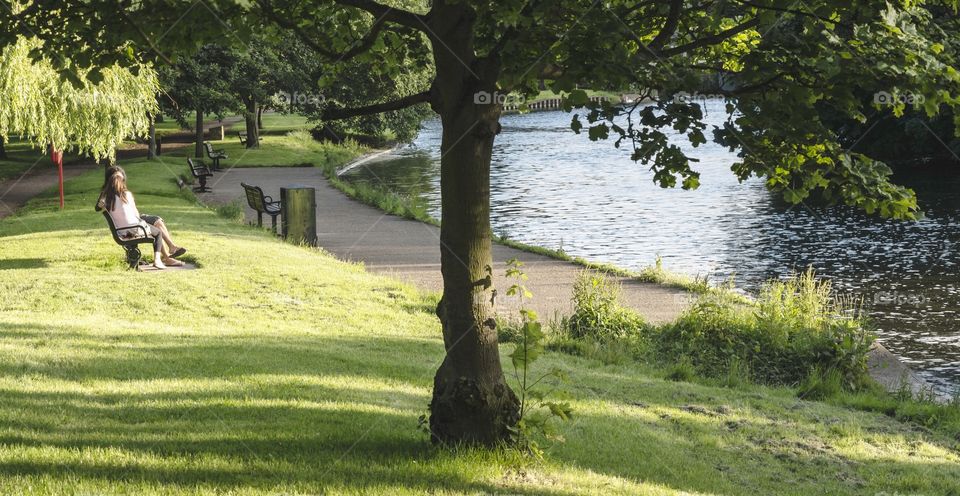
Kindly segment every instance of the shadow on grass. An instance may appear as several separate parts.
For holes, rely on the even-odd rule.
[[[7,477],[56,474],[117,484],[140,483],[217,486],[221,488],[272,487],[280,484],[390,493],[390,488],[490,493],[504,490],[475,475],[469,464],[431,447],[425,435],[417,430],[417,416],[427,408],[427,388],[434,364],[425,362],[408,368],[393,366],[397,357],[422,348],[416,341],[394,340],[373,346],[361,339],[292,340],[288,343],[270,343],[267,339],[252,348],[230,344],[221,346],[184,336],[162,337],[135,334],[120,336],[124,348],[144,339],[152,344],[127,356],[89,356],[97,344],[83,341],[81,335],[70,330],[45,332],[34,329],[3,329],[0,338],[3,342],[30,341],[59,337],[68,348],[78,347],[76,355],[58,361],[62,366],[4,362],[1,378],[21,377],[37,382],[20,386],[8,381],[0,389],[0,444],[23,455],[0,461],[0,474]],[[104,337],[102,345],[109,346],[112,337]],[[347,349],[361,350],[351,356]]]
[[[45,268],[48,265],[44,259],[36,258],[18,258],[14,259],[0,259],[0,270],[29,269]]]
[[[9,476],[60,472],[118,483],[209,484],[227,488],[289,484],[364,492],[394,487],[474,492],[515,491],[473,474],[470,463],[431,448],[425,436],[416,430],[418,415],[426,411],[432,376],[443,349],[439,340],[373,336],[339,337],[319,336],[203,335],[124,332],[96,335],[80,327],[0,324],[0,343],[12,351],[0,363],[0,424],[5,425],[0,444],[16,450],[55,449],[56,455],[17,458],[0,462],[0,473]],[[794,434],[790,426],[805,408],[829,408],[785,397],[760,403],[756,393],[729,390],[719,396],[715,389],[630,375],[628,370],[577,367],[573,397],[610,404],[599,411],[589,405],[565,431],[568,440],[549,458],[603,474],[690,491],[735,495],[746,487],[773,494],[790,478],[796,494],[826,486],[844,494],[875,488],[877,473],[897,483],[884,489],[906,491],[932,473],[960,479],[957,465],[864,456],[855,460],[817,442],[813,426]],[[701,415],[680,409],[685,404],[717,405],[721,402],[735,402],[731,413]],[[892,437],[910,431],[905,425],[884,420]],[[528,492],[565,494],[569,489],[539,485]],[[52,359],[18,358],[15,350],[32,350]],[[923,483],[941,491],[956,483],[945,481]],[[104,454],[113,449],[124,453],[122,463]],[[90,460],[76,460],[85,453],[101,453]],[[948,448],[949,443],[927,438],[926,442]]]

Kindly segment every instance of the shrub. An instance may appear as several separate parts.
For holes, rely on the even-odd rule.
[[[640,332],[644,326],[642,318],[635,312],[621,305],[621,287],[619,283],[610,279],[605,273],[585,270],[578,275],[573,288],[574,312],[566,321],[566,328],[571,338],[590,338],[601,340],[619,338]]]
[[[764,285],[754,305],[744,305],[731,299],[715,298],[702,300],[687,312],[675,323],[662,328],[654,340],[657,354],[665,359],[683,356],[690,356],[699,372],[707,376],[722,377],[728,373],[733,362],[749,371],[754,380],[761,383],[794,385],[807,381],[816,373],[831,380],[834,373],[841,387],[854,389],[862,385],[866,372],[866,355],[874,338],[865,329],[856,305],[833,294],[829,282],[817,279],[811,270],[782,281],[773,281]]]

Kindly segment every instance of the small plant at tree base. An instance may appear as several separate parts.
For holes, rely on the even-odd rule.
[[[523,299],[532,297],[532,293],[522,284],[528,278],[521,268],[523,263],[516,259],[512,259],[507,262],[508,266],[505,276],[516,281],[507,290],[507,295],[517,297],[522,319],[514,350],[510,355],[515,377],[519,386],[517,391],[520,399],[520,414],[518,424],[512,429],[515,446],[522,451],[538,459],[542,459],[544,453],[534,437],[542,436],[548,439],[562,441],[563,439],[555,429],[552,419],[567,420],[572,416],[572,409],[569,403],[561,401],[569,395],[555,384],[553,388],[545,391],[536,387],[547,384],[545,380],[554,379],[561,384],[567,381],[567,375],[559,369],[553,369],[536,377],[530,374],[530,365],[537,360],[544,350],[543,341],[545,336],[536,313],[523,307]]]

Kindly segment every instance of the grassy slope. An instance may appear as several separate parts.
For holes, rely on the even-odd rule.
[[[567,442],[553,446],[544,465],[524,465],[505,454],[436,452],[416,429],[416,418],[426,410],[433,372],[443,354],[439,329],[432,312],[435,299],[314,250],[283,244],[263,232],[226,221],[175,190],[166,168],[153,164],[126,165],[141,209],[166,216],[179,240],[203,268],[194,272],[136,273],[124,270],[121,251],[107,236],[102,218],[91,209],[101,177],[95,172],[68,183],[68,210],[55,212],[52,197],[35,200],[23,214],[0,221],[0,307],[0,493],[150,492],[180,494],[216,491],[243,493],[304,492],[395,493],[410,492],[615,493],[812,494],[904,493],[937,494],[959,491],[960,467],[956,441],[881,416],[794,398],[791,391],[761,388],[727,389],[665,381],[659,374],[632,364],[612,365],[549,352],[537,367],[562,367],[570,372],[576,419],[562,428]]]

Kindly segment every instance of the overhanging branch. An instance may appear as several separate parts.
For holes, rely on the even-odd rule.
[[[391,7],[372,0],[334,0],[336,4],[357,8],[366,11],[374,16],[375,18],[397,23],[420,31],[424,31],[426,26],[423,16],[403,9]]]
[[[329,49],[318,42],[305,31],[302,27],[293,22],[289,18],[277,13],[269,2],[265,0],[256,0],[264,14],[279,26],[293,31],[301,41],[314,51],[331,60],[338,61],[348,60],[367,51],[372,47],[380,33],[384,28],[387,20],[383,17],[376,19],[368,33],[360,40],[343,52],[338,53]]]
[[[673,35],[678,27],[683,5],[683,0],[673,0],[670,5],[666,20],[662,28],[653,40],[649,43],[648,48],[655,51],[661,49]]]
[[[387,102],[360,107],[348,108],[326,108],[322,114],[322,120],[330,121],[366,115],[371,115],[390,111],[403,109],[420,103],[429,102],[430,91],[425,91]]]
[[[743,23],[715,34],[703,37],[688,43],[656,52],[658,56],[668,57],[685,53],[696,49],[718,44],[749,29],[756,27],[759,23],[759,18],[753,18]]]

